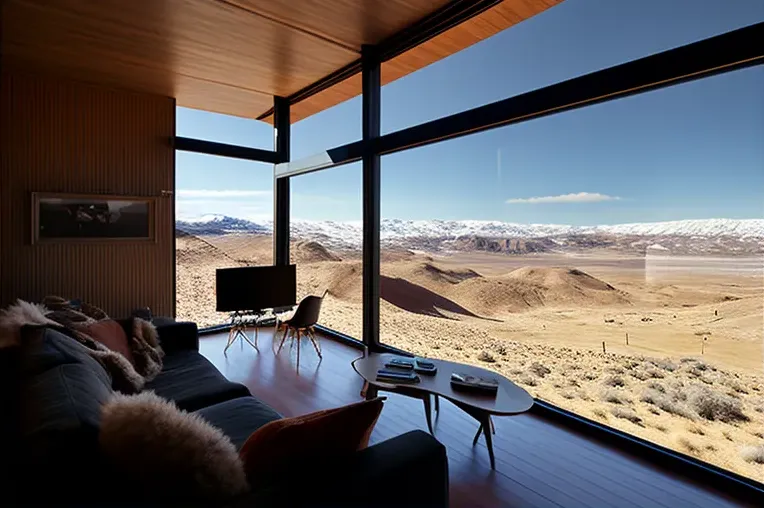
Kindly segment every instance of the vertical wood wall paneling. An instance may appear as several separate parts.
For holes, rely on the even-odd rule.
[[[174,311],[174,222],[173,198],[161,196],[163,190],[173,191],[175,156],[169,142],[175,128],[175,102],[173,98],[133,93],[34,75],[2,69],[1,98],[0,209],[0,264],[3,268],[0,289],[0,305],[4,306],[19,298],[36,301],[49,294],[83,299],[99,306],[115,317],[124,316],[136,307],[149,305],[156,314],[172,315]],[[150,196],[156,196],[156,243],[52,243],[31,245],[31,193],[35,191]]]

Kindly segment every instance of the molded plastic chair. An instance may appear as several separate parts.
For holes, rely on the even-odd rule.
[[[321,297],[315,296],[306,296],[299,304],[293,316],[289,319],[280,323],[279,328],[285,328],[284,333],[277,352],[277,355],[281,350],[287,337],[291,336],[293,346],[295,338],[297,339],[297,365],[299,368],[300,352],[300,340],[303,335],[308,337],[313,345],[316,352],[321,359],[322,357],[321,349],[313,327],[318,323],[322,301],[328,292],[327,289]]]

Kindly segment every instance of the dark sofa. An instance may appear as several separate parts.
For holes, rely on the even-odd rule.
[[[110,379],[104,368],[68,336],[47,327],[43,332],[34,332],[37,339],[20,348],[7,348],[1,351],[3,423],[2,434],[3,455],[0,476],[5,483],[0,492],[0,505],[163,506],[156,496],[149,499],[135,493],[127,481],[119,476],[99,454],[97,443],[100,407],[112,394]],[[422,431],[413,431],[367,448],[348,457],[328,458],[319,465],[285,475],[225,505],[238,507],[297,506],[448,506],[448,474],[445,448],[437,441]],[[229,436],[239,448],[254,430],[282,416],[253,396],[245,386],[228,381],[198,350],[198,333],[195,323],[170,323],[158,326],[161,344],[166,353],[163,371],[145,387],[174,402],[181,408],[198,413]]]

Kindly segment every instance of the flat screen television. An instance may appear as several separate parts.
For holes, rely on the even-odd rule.
[[[296,265],[283,265],[281,266],[260,266],[216,269],[216,311],[221,312],[248,311],[257,311],[265,309],[291,306],[296,304]]]

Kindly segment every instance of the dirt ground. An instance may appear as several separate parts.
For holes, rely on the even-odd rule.
[[[480,253],[429,254],[405,252],[383,252],[381,295],[381,341],[421,355],[472,363],[499,372],[540,398],[584,416],[764,482],[764,283],[761,259],[621,257],[605,251],[579,256],[546,255],[514,256]],[[214,270],[219,267],[271,263],[271,238],[237,235],[213,237],[182,237],[178,239],[178,315],[207,326],[225,321],[225,316],[214,313]],[[331,252],[312,241],[292,244],[293,259],[298,265],[298,296],[330,291],[322,311],[322,324],[357,338],[361,336],[361,263],[357,253]]]

